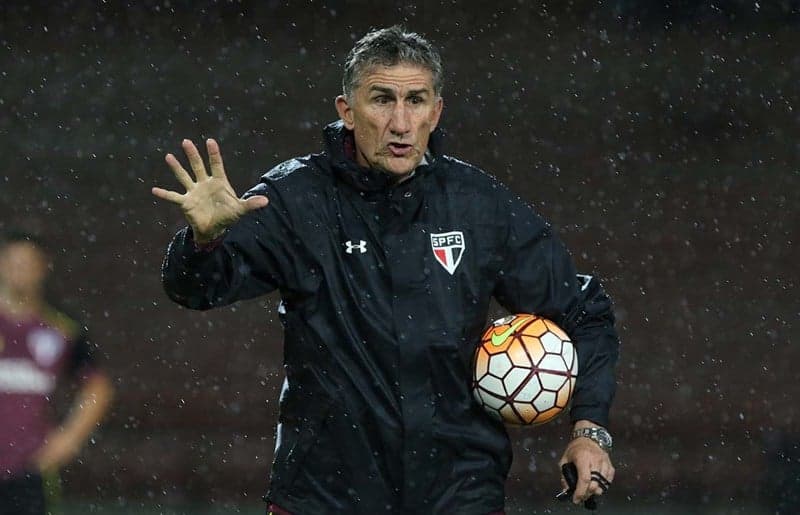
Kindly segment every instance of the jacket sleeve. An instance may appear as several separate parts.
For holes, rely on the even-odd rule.
[[[513,198],[504,203],[509,218],[505,244],[506,253],[494,292],[495,298],[512,313],[533,313],[552,320],[568,333],[577,349],[579,370],[576,386],[572,399],[570,414],[572,421],[586,419],[607,427],[609,411],[616,389],[614,369],[618,356],[619,341],[614,325],[612,302],[597,280],[590,276],[577,274],[569,253],[547,223],[534,213],[532,209],[518,198]]]
[[[162,267],[162,282],[168,296],[177,303],[192,309],[204,310],[263,295],[283,286],[283,274],[293,261],[290,248],[291,235],[290,220],[276,191],[268,183],[262,182],[245,194],[245,198],[254,195],[266,195],[271,202],[264,208],[248,213],[229,229],[221,239],[206,247],[198,247],[194,241],[191,228],[187,227],[178,232],[169,246]]]

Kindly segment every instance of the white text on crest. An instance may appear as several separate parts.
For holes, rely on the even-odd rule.
[[[442,247],[454,245],[463,245],[463,234],[449,234],[442,236],[431,236],[433,246],[438,247]]]

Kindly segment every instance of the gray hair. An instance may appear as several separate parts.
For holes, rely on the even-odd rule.
[[[347,98],[358,87],[359,81],[365,72],[375,66],[393,66],[403,63],[417,65],[427,69],[432,73],[434,93],[437,96],[441,94],[443,78],[443,69],[439,52],[431,43],[417,33],[407,32],[399,24],[386,28],[372,30],[356,42],[346,58],[342,83],[343,93]]]

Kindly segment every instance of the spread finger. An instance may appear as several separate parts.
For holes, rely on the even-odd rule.
[[[209,178],[201,156],[195,145],[190,140],[186,139],[182,141],[182,146],[190,164],[190,166],[198,182],[207,180]]]
[[[187,191],[191,190],[195,184],[188,172],[183,168],[178,160],[173,154],[167,154],[165,158],[166,161],[176,178]]]

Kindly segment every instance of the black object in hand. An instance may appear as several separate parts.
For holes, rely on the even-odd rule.
[[[571,462],[562,465],[562,474],[569,487],[556,495],[556,500],[563,501],[569,500],[573,496],[576,486],[578,478],[577,468],[575,464]],[[584,508],[591,510],[597,510],[597,503],[594,494],[584,501]]]

